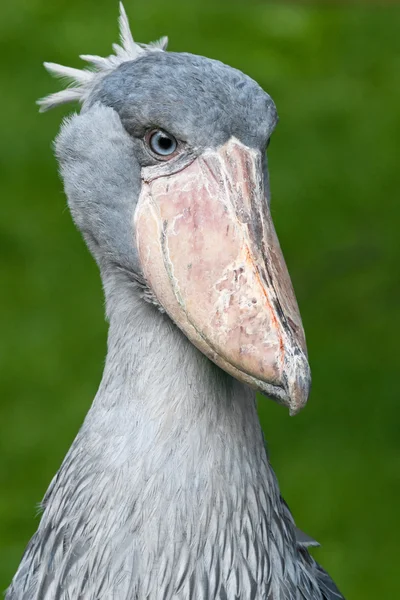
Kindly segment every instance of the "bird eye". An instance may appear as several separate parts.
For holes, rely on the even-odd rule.
[[[177,148],[178,144],[176,139],[170,134],[162,130],[156,130],[151,132],[146,136],[147,140],[146,140],[152,152],[156,154],[161,158],[165,159],[169,157],[174,154]]]

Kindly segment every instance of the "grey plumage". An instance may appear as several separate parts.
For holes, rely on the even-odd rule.
[[[165,313],[144,278],[131,227],[141,186],[140,171],[157,162],[143,150],[142,137],[149,124],[167,130],[184,142],[194,156],[233,137],[253,148],[264,148],[277,120],[276,109],[270,97],[247,76],[218,62],[186,54],[163,53],[162,46],[139,46],[132,41],[125,14],[121,14],[122,44],[114,58],[91,60],[101,70],[95,75],[80,75],[51,65],[49,70],[74,77],[80,86],[41,102],[46,109],[73,98],[82,100],[83,112],[66,120],[55,144],[70,210],[100,268],[109,323],[108,352],[102,382],[83,425],[44,498],[41,524],[28,546],[5,599],[10,600],[171,600],[298,600],[337,600],[343,598],[329,577],[308,553],[308,547],[317,543],[296,528],[269,463],[255,406],[255,394],[248,386],[232,378],[197,350]],[[265,163],[263,176],[268,190],[268,175]]]

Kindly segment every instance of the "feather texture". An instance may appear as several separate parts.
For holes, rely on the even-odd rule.
[[[235,600],[344,600],[334,583],[308,553],[287,506],[280,495],[278,484],[264,448],[263,438],[257,415],[254,393],[237,383],[232,384],[175,329],[170,327],[167,318],[133,295],[123,273],[118,273],[115,297],[111,304],[109,350],[104,377],[97,396],[84,424],[44,499],[42,520],[24,555],[20,568],[6,596],[6,600]]]
[[[94,408],[47,494],[43,504],[44,512],[39,532],[32,540],[9,595],[9,600],[68,600],[73,598],[133,600],[138,598],[211,599],[236,597],[238,589],[244,598],[258,599],[256,582],[268,581],[269,565],[261,548],[269,547],[267,526],[259,527],[257,506],[263,506],[265,515],[274,514],[268,492],[268,470],[252,394],[248,391],[238,404],[229,401],[230,390],[223,375],[215,382],[207,376],[211,367],[178,332],[168,326],[167,320],[144,303],[135,300],[118,286],[117,303],[130,308],[127,316],[117,319],[116,337],[110,335],[110,372],[105,374],[104,390],[100,391],[98,409]],[[135,431],[130,425],[143,419],[130,392],[132,367],[138,384],[145,392],[151,379],[156,404],[151,405],[139,389],[140,405],[155,418],[156,426]],[[237,426],[248,413],[248,441],[259,440],[259,452],[243,452],[243,444],[232,445],[225,435],[219,435],[220,427],[235,440]],[[186,380],[199,382],[204,403],[195,392],[192,406],[196,414],[188,413],[188,430],[181,427],[183,411],[187,411],[187,388],[181,390],[181,383]],[[223,489],[232,478],[241,482],[245,495],[240,494],[235,505]],[[167,398],[172,401],[173,429],[163,426]],[[286,533],[278,518],[271,524],[276,540]],[[174,364],[177,354],[185,374],[182,379]],[[255,488],[253,481],[264,480],[267,487],[260,491]],[[272,542],[272,563],[280,559],[278,550]],[[211,431],[205,425],[210,420],[221,425]],[[213,445],[207,433],[218,443],[218,454],[214,456]],[[122,429],[113,418],[124,413]],[[110,410],[109,401],[117,403],[122,409]],[[114,379],[117,372],[125,373],[119,382]],[[154,442],[156,438],[161,441],[165,439],[167,447]],[[112,330],[116,314],[112,308]],[[160,366],[153,378],[154,364]],[[193,460],[198,448],[202,454]],[[139,346],[132,341],[142,339]],[[134,317],[135,327],[130,326]]]
[[[84,103],[88,96],[99,79],[103,77],[123,63],[135,60],[146,52],[163,51],[167,48],[168,37],[163,37],[158,41],[147,44],[139,44],[134,41],[126,12],[122,3],[120,3],[119,27],[120,31],[120,43],[112,46],[114,53],[107,57],[103,57],[92,55],[81,55],[80,58],[91,65],[93,69],[78,69],[49,62],[44,63],[46,70],[52,75],[59,78],[65,78],[71,86],[62,91],[51,94],[37,101],[41,113],[60,105],[75,101]]]

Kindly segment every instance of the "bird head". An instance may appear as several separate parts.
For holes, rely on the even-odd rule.
[[[288,407],[293,415],[306,404],[310,385],[310,374],[302,322],[289,276],[271,218],[266,148],[277,121],[277,113],[273,100],[255,81],[241,72],[218,61],[186,53],[166,52],[166,37],[154,44],[145,45],[134,43],[125,12],[121,5],[121,45],[114,45],[114,54],[108,57],[82,56],[93,67],[81,70],[45,63],[51,73],[72,80],[73,86],[38,101],[42,111],[75,99],[82,103],[81,112],[65,120],[56,143],[56,150],[72,215],[101,267],[122,269],[147,290],[143,297],[151,298],[204,354],[231,375]]]

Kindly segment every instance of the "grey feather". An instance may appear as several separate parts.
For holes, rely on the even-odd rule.
[[[296,527],[295,529],[296,541],[299,547],[305,547],[303,548],[313,547],[317,547],[321,545],[315,540],[313,538],[306,534]]]

